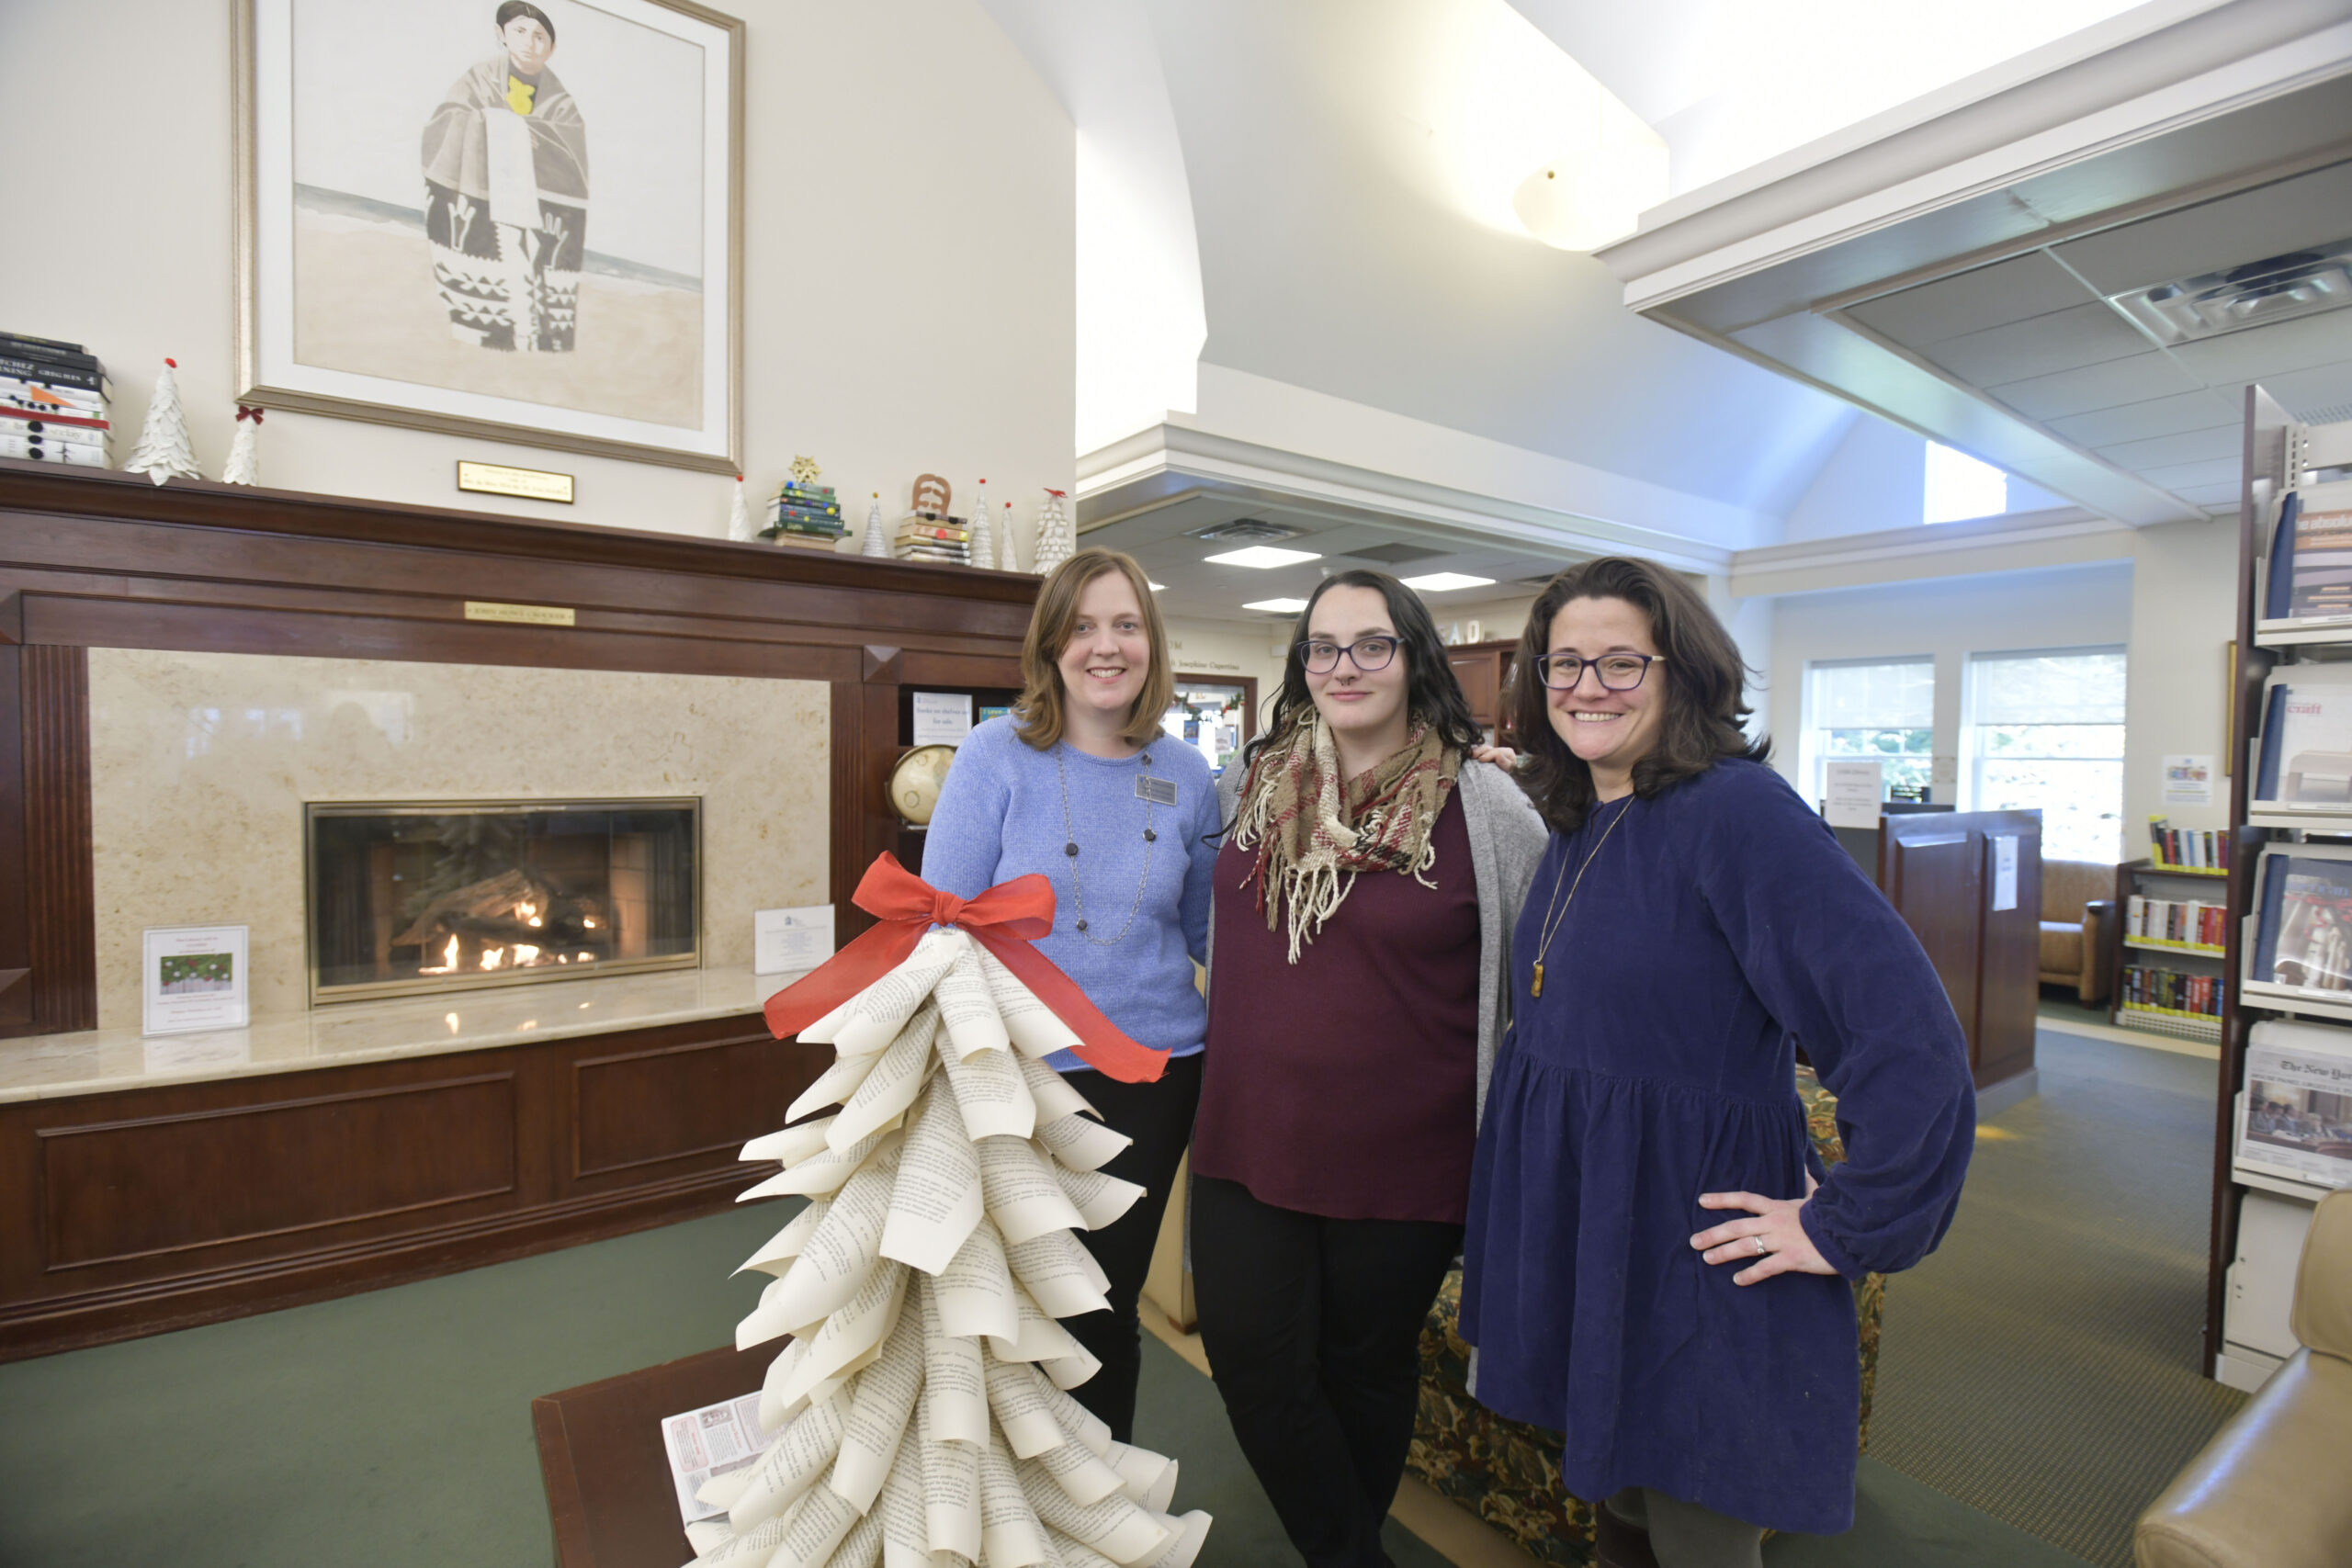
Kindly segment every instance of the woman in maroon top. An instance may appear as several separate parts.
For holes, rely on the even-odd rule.
[[[1354,570],[1325,579],[1302,614],[1267,732],[1219,784],[1228,833],[1213,874],[1207,1052],[1192,1156],[1191,1254],[1204,1342],[1237,1437],[1306,1562],[1340,1568],[1386,1563],[1378,1533],[1402,1471],[1417,1404],[1417,1337],[1436,1289],[1460,1247],[1478,1112],[1507,1012],[1508,940],[1547,837],[1539,816],[1506,773],[1469,758],[1482,739],[1422,602],[1387,574]]]

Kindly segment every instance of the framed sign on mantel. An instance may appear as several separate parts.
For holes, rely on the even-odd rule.
[[[240,401],[718,472],[740,472],[744,24],[684,0],[235,0],[237,302]]]

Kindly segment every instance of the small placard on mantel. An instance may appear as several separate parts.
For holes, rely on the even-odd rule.
[[[759,975],[796,974],[813,969],[833,955],[834,948],[834,910],[831,904],[754,911],[754,974]]]
[[[457,488],[460,491],[569,504],[574,503],[575,479],[573,475],[463,460],[457,462]]]
[[[569,627],[576,625],[576,611],[570,607],[468,601],[464,603],[464,616],[467,621]]]
[[[248,927],[236,925],[145,929],[142,934],[142,1033],[151,1035],[241,1028],[248,1024]]]
[[[912,745],[941,744],[956,747],[973,729],[973,698],[969,693],[941,693],[919,691],[912,693]]]

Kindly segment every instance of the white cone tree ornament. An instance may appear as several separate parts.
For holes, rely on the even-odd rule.
[[[1075,541],[1065,502],[1066,491],[1047,488],[1046,501],[1040,509],[1033,550],[1033,570],[1039,575],[1046,575],[1075,553]]]
[[[996,561],[990,515],[984,478],[978,481],[976,498],[969,508],[967,550],[969,564],[978,568],[993,569]]]
[[[220,477],[220,482],[252,486],[259,483],[257,445],[257,435],[265,412],[262,408],[238,404],[232,443]]]
[[[872,492],[873,498],[865,525],[860,554],[865,558],[889,558],[889,544],[886,535],[877,492]]]
[[[188,433],[176,386],[175,359],[166,358],[147,409],[141,434],[130,457],[122,464],[125,471],[143,472],[158,486],[173,476],[193,479],[201,475],[194,460]]]
[[[757,542],[759,535],[748,501],[743,476],[739,474],[734,484],[727,536],[731,540],[739,542]]]
[[[757,1462],[704,1483],[699,1498],[728,1512],[690,1530],[699,1568],[1191,1568],[1211,1524],[1205,1513],[1169,1514],[1179,1469],[1171,1459],[1122,1443],[1069,1393],[1100,1368],[1059,1320],[1104,1307],[1107,1281],[1076,1232],[1110,1224],[1143,1192],[1100,1168],[1128,1144],[1044,1057],[1084,1043],[1061,1012],[1108,1027],[1059,973],[1016,938],[952,928],[925,931],[931,899],[921,916],[859,939],[907,956],[811,1022],[808,1012],[857,982],[825,978],[813,1004],[789,988],[770,1002],[771,1028],[835,1048],[836,1061],[787,1111],[796,1124],[745,1145],[745,1159],[782,1161],[784,1170],[742,1195],[802,1194],[810,1202],[741,1267],[774,1276],[736,1337],[739,1348],[786,1340],[764,1378],[759,1423],[778,1435]],[[891,863],[901,886],[930,891]],[[852,949],[831,961],[859,974]]]
[[[998,567],[1004,571],[1016,573],[1019,570],[1014,536],[1012,502],[1004,502],[997,533],[999,553]]]

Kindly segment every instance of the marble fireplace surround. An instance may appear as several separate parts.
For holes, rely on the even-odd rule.
[[[153,925],[239,923],[250,926],[251,1003],[255,1021],[306,1010],[302,812],[305,802],[703,797],[703,964],[726,969],[750,964],[753,909],[826,901],[829,845],[829,685],[811,681],[96,648],[89,649],[92,804],[99,1028],[138,1027],[141,931]]]

